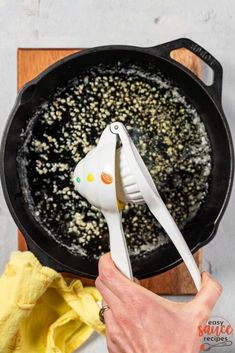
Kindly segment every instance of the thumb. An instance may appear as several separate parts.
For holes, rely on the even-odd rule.
[[[193,301],[196,305],[200,307],[201,306],[208,310],[207,311],[211,312],[214,306],[222,293],[223,289],[221,285],[215,280],[211,277],[209,273],[203,271],[202,276],[202,286],[200,290],[197,294]]]

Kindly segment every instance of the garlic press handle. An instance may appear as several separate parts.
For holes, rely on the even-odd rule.
[[[111,256],[116,266],[120,271],[124,275],[131,280],[133,280],[132,270],[128,250],[125,237],[123,230],[121,218],[121,214],[118,212],[108,212],[102,210],[108,225],[109,231],[110,246]]]
[[[183,236],[170,213],[162,200],[156,197],[156,201],[154,205],[151,201],[151,204],[146,200],[147,205],[152,213],[159,222],[166,232],[172,241],[182,258],[191,275],[197,289],[199,291],[201,287],[201,275],[199,269],[189,248]]]

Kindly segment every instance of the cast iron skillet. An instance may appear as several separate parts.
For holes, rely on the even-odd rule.
[[[149,61],[157,67],[180,86],[186,96],[197,109],[206,127],[212,146],[213,162],[210,191],[204,203],[195,217],[185,228],[183,233],[192,253],[207,243],[213,238],[217,230],[219,223],[227,205],[231,191],[234,171],[232,141],[228,125],[221,104],[222,78],[222,68],[219,62],[210,54],[196,43],[188,39],[183,38],[150,48],[144,48],[117,45],[113,46],[96,47],[67,57],[51,66],[32,81],[25,85],[19,93],[14,107],[9,117],[3,137],[1,152],[1,176],[4,194],[10,211],[17,225],[24,235],[29,249],[37,256],[42,263],[59,271],[64,271],[92,278],[97,277],[97,261],[88,259],[73,255],[50,238],[33,217],[24,201],[19,183],[16,164],[16,155],[21,132],[30,116],[32,109],[56,89],[57,85],[63,85],[85,68],[100,63],[111,63],[117,61],[135,61],[139,63]],[[175,266],[182,261],[174,246],[170,243],[158,249],[145,258],[140,257],[132,261],[134,276],[138,278],[145,278],[165,271]],[[212,86],[207,86],[191,72],[177,62],[170,58],[170,52],[178,48],[186,48],[193,52],[208,64],[214,72],[214,79]]]

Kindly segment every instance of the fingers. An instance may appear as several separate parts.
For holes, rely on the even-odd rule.
[[[105,310],[103,315],[106,327],[106,332],[108,332],[110,326],[113,325],[114,321],[113,313],[112,312],[111,308],[106,310]],[[103,306],[107,304],[105,303],[103,303]]]
[[[137,350],[132,350],[130,347],[130,343],[126,335],[126,333],[120,326],[116,320],[111,310],[107,310],[106,312],[107,314],[105,318],[106,328],[106,335],[107,345],[109,353],[128,353],[136,351]]]
[[[112,322],[112,327],[111,325],[107,325],[106,328],[106,335],[107,345],[109,353],[126,353],[133,352],[129,350],[128,343],[124,337],[123,333],[120,329],[116,324],[115,322]]]
[[[96,287],[99,291],[103,299],[103,305],[107,304],[110,308],[120,307],[121,306],[121,302],[119,298],[107,287],[105,285],[100,279],[100,277],[97,277],[95,284]]]
[[[203,306],[209,311],[212,311],[213,308],[222,293],[222,286],[210,276],[207,272],[203,272],[202,275],[202,287],[194,299],[193,302]]]
[[[111,309],[112,308],[105,310],[103,315],[106,328],[106,336],[107,346],[109,353],[120,353],[120,347],[117,347],[116,343],[119,342],[121,336],[122,338],[124,334],[120,334],[120,329],[117,325]],[[102,304],[105,305],[105,304],[106,303]]]
[[[140,282],[135,277],[133,282],[122,274],[116,267],[109,252],[100,258],[99,263],[99,273],[98,287],[97,287],[105,298],[109,305],[112,305],[110,301],[113,300],[109,298],[117,298],[123,303],[130,302],[130,298],[133,298],[133,293],[145,296],[152,300],[156,300],[158,299],[160,303],[163,299],[140,285]],[[114,305],[114,310],[116,309],[116,305]]]
[[[124,348],[128,346],[126,341],[125,334],[117,323],[112,311],[111,306],[110,308],[104,311],[103,315],[106,327],[106,336],[107,346],[109,353],[127,353],[126,349]],[[102,306],[104,306],[107,304],[106,301],[102,301]],[[98,285],[100,288],[99,284],[99,280]]]
[[[100,280],[104,285],[106,287],[117,297],[121,300],[123,293],[132,295],[133,291],[136,287],[134,286],[138,285],[131,281],[120,272],[116,267],[113,261],[112,261],[110,253],[107,253],[100,258],[99,263],[99,278]]]

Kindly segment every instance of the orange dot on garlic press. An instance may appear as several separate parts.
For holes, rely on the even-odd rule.
[[[89,173],[86,178],[88,182],[93,182],[94,180],[94,175],[91,173]]]
[[[111,184],[113,181],[113,179],[111,175],[107,173],[103,172],[101,174],[101,179],[104,184]]]

